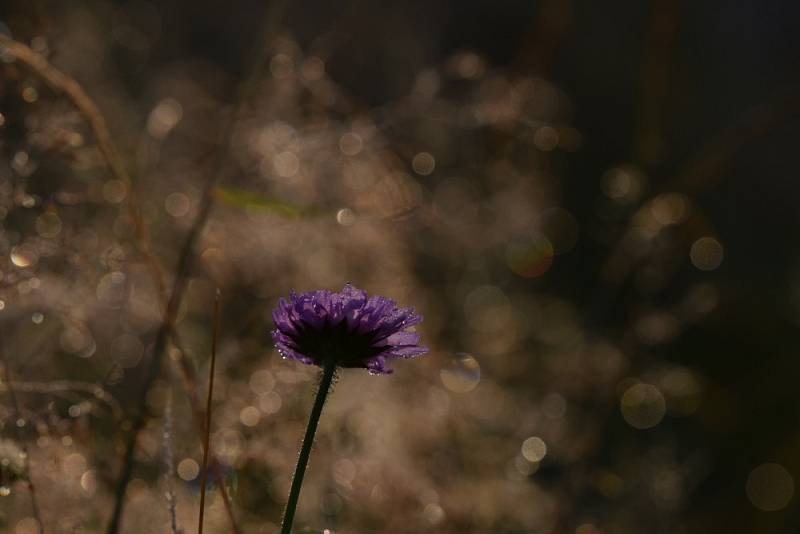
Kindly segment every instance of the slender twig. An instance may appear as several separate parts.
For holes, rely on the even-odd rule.
[[[198,534],[202,534],[204,522],[204,509],[207,483],[208,473],[208,459],[210,448],[211,418],[214,378],[216,360],[219,325],[219,309],[220,293],[218,288],[217,290],[214,305],[214,310],[212,334],[211,357],[209,375],[209,382],[207,395],[205,429],[205,439],[203,451],[202,476],[200,491],[200,505],[198,529]]]
[[[178,534],[177,521],[177,504],[173,486],[174,464],[172,438],[173,423],[172,408],[173,397],[172,392],[172,388],[170,387],[164,412],[163,423],[163,439],[164,469],[165,469],[164,478],[166,489],[165,496],[167,500],[167,506],[170,513],[170,519],[171,533]]]
[[[281,534],[290,534],[306,468],[312,447],[315,434],[326,398],[328,394],[336,369],[336,362],[335,358],[330,358],[325,364],[317,393],[301,448],[282,521]]]
[[[159,294],[165,294],[164,278],[160,265],[152,253],[148,231],[139,207],[131,179],[110,134],[104,117],[95,103],[76,80],[52,66],[44,57],[23,44],[0,34],[0,50],[7,52],[33,70],[57,93],[66,95],[88,122],[101,153],[113,176],[123,184],[127,191],[128,199],[126,204],[129,217],[133,223],[136,248],[146,263]]]
[[[12,383],[12,379],[9,366],[6,359],[3,333],[0,329],[0,367],[2,368],[3,376],[11,403],[12,413],[12,422],[11,426],[15,429],[17,440],[24,456],[23,461],[25,472],[25,476],[29,492],[33,517],[37,522],[39,534],[44,534],[44,527],[37,498],[36,489],[32,477],[30,457],[29,450],[27,444],[17,423],[21,413],[19,403]]]
[[[147,265],[152,281],[161,300],[163,309],[166,314],[168,302],[163,270],[158,261],[152,253],[148,231],[140,210],[131,179],[124,166],[107,128],[105,119],[97,106],[77,81],[52,66],[46,59],[23,44],[0,35],[0,46],[24,63],[45,80],[48,85],[55,91],[66,95],[89,123],[105,161],[115,178],[123,182],[128,192],[127,201],[128,214],[134,225],[136,248]],[[196,381],[192,367],[188,363],[183,350],[179,350],[180,354],[179,364],[182,377],[198,427],[199,436],[203,436],[202,411],[196,395]],[[214,477],[221,489],[221,494],[234,531],[238,532],[232,507],[226,488],[220,479],[221,473],[215,472]],[[177,333],[173,329],[169,334],[177,348],[181,348]]]
[[[57,394],[64,392],[79,392],[86,393],[101,401],[107,405],[115,419],[121,419],[123,416],[123,411],[117,400],[99,385],[93,383],[65,380],[60,380],[49,382],[9,381],[5,384],[0,383],[0,390],[13,390],[17,393]]]

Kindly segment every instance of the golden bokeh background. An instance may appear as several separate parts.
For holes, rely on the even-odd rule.
[[[137,434],[121,532],[193,532],[197,522],[202,451],[200,414],[208,380],[215,294],[222,295],[211,436],[214,482],[206,502],[206,532],[274,533],[278,528],[318,370],[281,359],[271,346],[272,307],[291,290],[338,289],[347,282],[413,307],[426,317],[419,327],[430,353],[416,360],[393,362],[394,375],[376,377],[352,368],[341,372],[323,416],[295,523],[297,533],[784,533],[800,529],[795,482],[800,473],[800,368],[797,337],[800,312],[799,183],[795,155],[800,124],[799,43],[794,26],[800,7],[749,0],[725,7],[666,0],[612,3],[555,0],[484,2],[203,2],[7,0],[0,5],[0,477],[0,531],[13,533],[104,532],[112,513],[128,440]]]

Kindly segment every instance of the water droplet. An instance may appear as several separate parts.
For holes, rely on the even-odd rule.
[[[355,214],[352,209],[347,208],[343,208],[338,211],[336,215],[336,219],[339,224],[343,226],[350,226],[354,223],[356,218]]]
[[[529,437],[522,443],[521,451],[524,458],[531,462],[540,462],[545,456],[547,452],[547,445],[540,437]]]
[[[432,154],[426,152],[422,152],[415,155],[412,161],[412,169],[418,174],[422,176],[430,175],[434,170],[436,165],[436,161]]]
[[[40,312],[35,312],[34,314],[33,312],[31,319],[34,324],[41,324],[44,320],[44,315]]]
[[[528,278],[534,278],[542,275],[548,271],[553,264],[554,249],[552,244],[549,239],[543,235],[537,235],[530,239],[513,241],[506,247],[506,257],[507,263],[512,271],[521,276]]]
[[[718,268],[722,264],[724,253],[723,248],[719,241],[710,237],[702,237],[692,244],[690,252],[690,258],[694,266],[699,269],[705,271],[712,271]]]
[[[304,61],[301,67],[302,76],[309,81],[316,81],[322,78],[325,73],[325,64],[323,60],[315,56],[311,56]]]
[[[273,168],[277,175],[283,178],[290,178],[296,175],[300,168],[300,161],[297,155],[290,151],[284,151],[275,155],[272,159]]]
[[[80,324],[76,324],[71,326],[66,327],[62,332],[59,340],[61,348],[66,352],[74,354],[86,358],[92,356],[96,349],[96,345],[91,333],[87,328]]]
[[[785,508],[792,498],[794,491],[793,477],[782,465],[774,463],[765,463],[752,470],[746,484],[746,491],[748,498],[755,507],[764,511],[777,511]]]
[[[261,369],[252,373],[249,380],[249,388],[256,394],[264,394],[270,392],[274,388],[276,380],[273,374],[267,369]]]
[[[80,480],[80,484],[85,493],[89,495],[93,495],[96,491],[97,485],[97,479],[96,474],[94,470],[86,470],[82,475]]]
[[[344,155],[353,156],[361,152],[363,145],[362,137],[355,133],[349,132],[341,136],[339,143],[340,150]]]
[[[432,525],[440,524],[445,517],[445,513],[442,507],[435,503],[431,503],[426,505],[423,511],[423,515],[428,522]]]
[[[172,216],[176,218],[182,217],[189,213],[191,206],[191,202],[187,195],[179,192],[175,192],[168,195],[165,200],[165,210]]]
[[[119,180],[109,180],[104,183],[102,190],[103,197],[107,202],[117,204],[122,202],[127,197],[127,187],[123,181]]]
[[[261,415],[260,411],[254,406],[247,406],[241,410],[239,417],[242,424],[249,427],[255,427],[259,423]]]
[[[30,245],[24,244],[19,246],[13,247],[10,256],[10,258],[14,265],[21,268],[29,267],[35,264],[38,260],[38,253],[34,247]]]
[[[665,400],[659,389],[652,385],[639,383],[632,386],[625,391],[620,402],[620,409],[625,420],[628,424],[638,429],[647,429],[652,428],[658,425],[664,417],[666,409]]]
[[[180,103],[174,99],[170,98],[165,98],[158,103],[148,116],[147,125],[148,133],[155,138],[160,139],[164,137],[176,126],[183,116],[183,109]]]
[[[177,468],[177,472],[180,478],[186,481],[190,481],[195,479],[199,474],[200,470],[199,465],[196,461],[190,458],[185,458],[179,463]]]
[[[275,78],[281,79],[289,77],[293,74],[294,66],[294,61],[288,55],[279,53],[272,58],[270,62],[270,71]]]
[[[282,405],[282,400],[279,394],[271,390],[269,393],[259,394],[258,399],[259,408],[263,414],[272,414],[278,412]]]
[[[444,386],[450,391],[458,393],[466,393],[472,391],[479,383],[481,376],[480,365],[474,357],[466,353],[458,353],[440,372],[440,377]]]
[[[644,177],[638,169],[632,166],[625,165],[623,166],[611,169],[603,175],[601,185],[604,194],[609,198],[620,203],[626,203],[635,202],[639,197],[643,189],[644,183]]]
[[[28,103],[33,103],[37,101],[39,97],[38,91],[35,87],[29,86],[23,89],[22,94],[22,98]]]

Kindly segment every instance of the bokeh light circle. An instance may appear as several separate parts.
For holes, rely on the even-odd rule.
[[[664,417],[666,410],[666,404],[663,396],[659,389],[652,385],[640,383],[629,387],[622,396],[620,403],[620,409],[623,417],[628,424],[633,427],[639,429],[647,429],[652,428],[658,425]]]
[[[752,470],[746,484],[746,493],[751,503],[757,508],[763,511],[777,511],[786,507],[792,499],[794,491],[794,484],[793,477],[782,465],[775,463],[764,463]]]
[[[481,371],[478,361],[472,356],[466,353],[460,353],[455,355],[440,372],[440,377],[443,384],[448,390],[457,393],[467,393],[473,390],[480,383]]]

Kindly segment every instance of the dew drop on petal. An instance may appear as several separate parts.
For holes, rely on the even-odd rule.
[[[440,377],[444,386],[449,390],[456,393],[466,393],[472,391],[479,383],[481,376],[480,366],[477,360],[472,356],[466,353],[458,353],[440,372]]]

